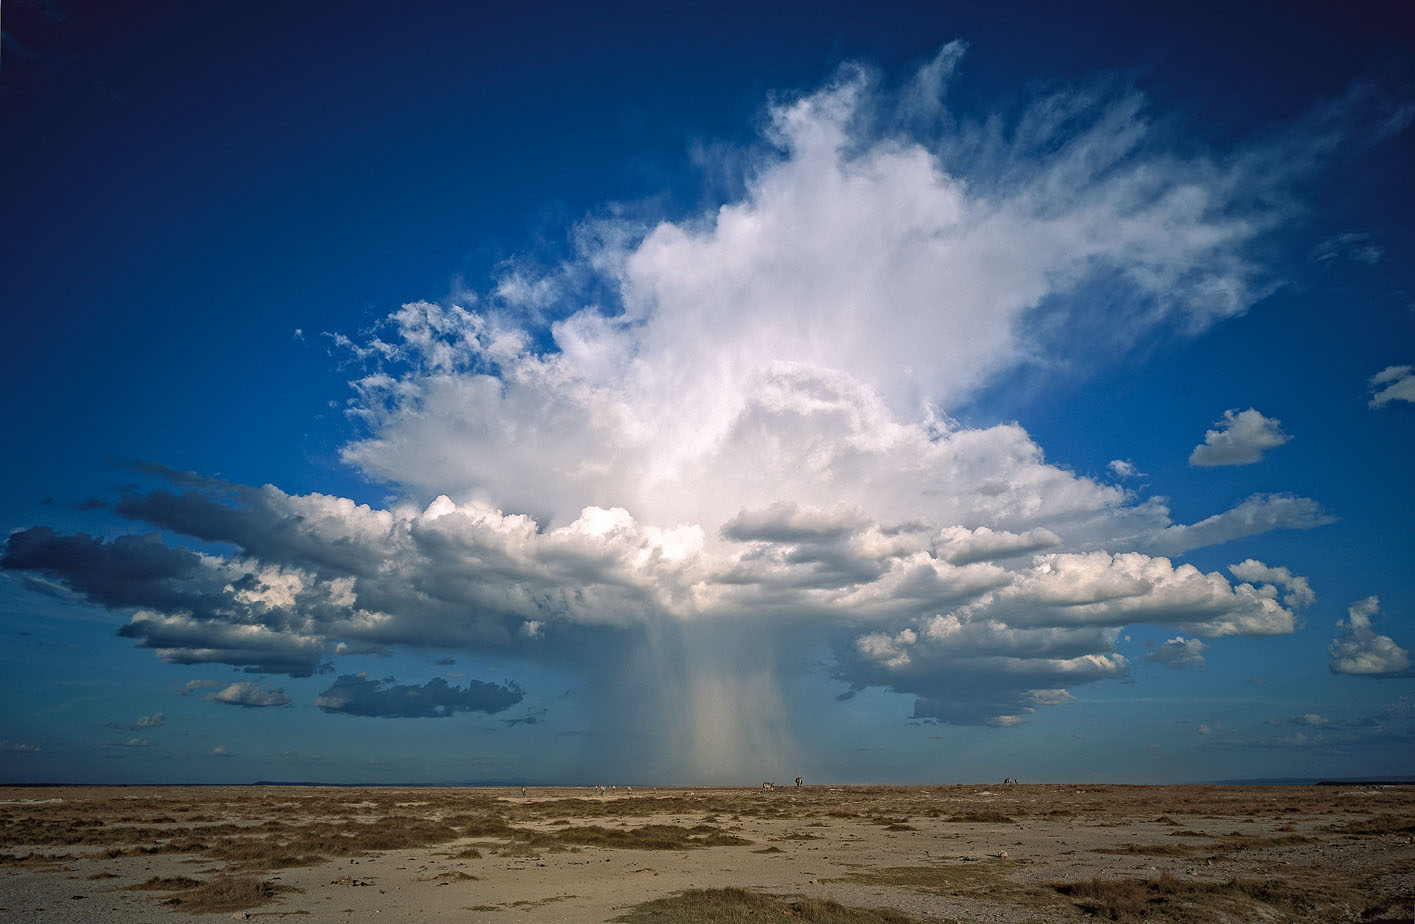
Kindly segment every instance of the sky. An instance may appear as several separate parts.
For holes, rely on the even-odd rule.
[[[1415,441],[1415,28],[1394,3],[1196,3],[1179,10],[1124,3],[649,4],[85,3],[9,0],[0,52],[0,311],[6,452],[0,455],[0,782],[702,784],[1023,781],[1171,782],[1401,775],[1415,752],[1415,594],[1410,575]]]

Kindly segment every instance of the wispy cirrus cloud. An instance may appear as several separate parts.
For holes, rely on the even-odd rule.
[[[1372,393],[1369,403],[1370,408],[1380,408],[1394,401],[1403,401],[1415,403],[1415,365],[1391,365],[1375,374],[1369,381],[1369,388]]]

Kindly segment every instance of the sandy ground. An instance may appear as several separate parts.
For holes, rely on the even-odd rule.
[[[73,788],[0,790],[0,919],[19,922],[165,922],[195,916],[187,907],[167,904],[180,890],[132,890],[153,877],[182,877],[204,882],[229,874],[285,888],[267,902],[208,912],[202,918],[334,922],[599,922],[612,920],[640,903],[689,889],[737,886],[779,895],[827,898],[852,906],[894,908],[925,921],[1001,922],[1086,920],[1087,908],[1057,892],[1056,884],[1101,879],[1152,880],[1164,873],[1190,883],[1263,882],[1303,899],[1286,905],[1220,903],[1188,911],[1192,920],[1408,921],[1415,906],[1415,787],[1106,787],[1031,785],[902,788],[809,786],[799,790],[642,790],[599,794],[583,789],[483,790],[387,790],[307,788]],[[319,820],[337,831],[368,831],[407,819],[450,824],[454,836],[435,844],[350,852],[357,855],[242,861],[216,859],[213,844],[295,840],[303,827]],[[750,843],[661,849],[526,843],[518,839],[589,827],[630,832],[649,824],[714,831]],[[495,818],[509,828],[497,834],[464,834],[474,818]]]

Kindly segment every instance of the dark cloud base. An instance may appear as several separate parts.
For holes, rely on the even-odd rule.
[[[315,700],[315,705],[327,713],[341,713],[358,716],[388,718],[430,718],[447,717],[459,712],[498,713],[522,701],[524,693],[517,683],[509,682],[503,685],[473,680],[462,688],[451,685],[441,678],[435,678],[420,686],[394,683],[393,678],[376,681],[357,675],[342,675]]]

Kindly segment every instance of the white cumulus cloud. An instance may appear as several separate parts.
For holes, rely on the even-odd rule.
[[[1208,467],[1252,464],[1260,461],[1265,451],[1290,442],[1291,436],[1282,431],[1280,420],[1269,418],[1254,409],[1250,408],[1240,412],[1233,408],[1225,412],[1223,418],[1215,423],[1215,428],[1206,431],[1204,443],[1195,447],[1189,458],[1190,465]]]
[[[1146,654],[1146,658],[1171,668],[1196,667],[1201,666],[1204,662],[1203,652],[1207,646],[1200,639],[1177,636],[1159,645]]]
[[[1334,673],[1371,676],[1398,674],[1408,669],[1411,664],[1410,652],[1397,644],[1391,637],[1378,633],[1372,628],[1371,620],[1380,610],[1379,597],[1371,596],[1350,605],[1347,620],[1337,622],[1339,634],[1328,646],[1330,668]]]
[[[265,686],[252,682],[233,682],[224,688],[205,697],[207,700],[245,707],[265,707],[282,706],[291,702],[291,698],[281,690]]]
[[[1284,605],[1294,610],[1301,610],[1315,604],[1315,595],[1307,578],[1292,573],[1287,567],[1270,567],[1260,561],[1253,559],[1247,559],[1240,563],[1228,566],[1230,573],[1240,580],[1275,585],[1286,590],[1283,600]]]

